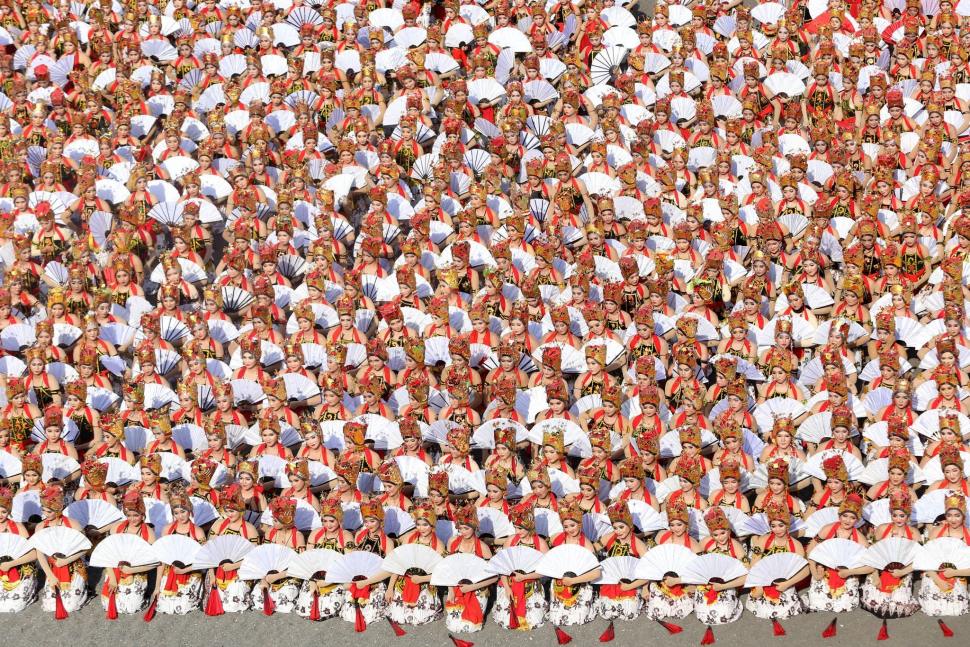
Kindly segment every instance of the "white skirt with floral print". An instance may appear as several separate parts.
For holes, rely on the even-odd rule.
[[[778,620],[790,618],[804,611],[804,604],[794,588],[788,588],[780,593],[778,599],[771,599],[767,594],[756,599],[749,596],[744,607],[759,618],[764,619]]]
[[[526,598],[525,611],[525,617],[518,617],[518,630],[523,631],[541,627],[545,622],[548,606],[542,586],[536,581],[532,591]],[[499,625],[507,629],[511,628],[510,618],[511,610],[511,600],[504,587],[498,585],[495,604],[492,613],[493,620]]]
[[[356,613],[358,605],[366,623],[370,624],[385,617],[387,606],[385,595],[387,588],[386,583],[382,582],[371,587],[368,598],[364,603],[359,603],[351,597],[349,590],[345,590],[345,600],[340,609],[340,617],[344,620],[352,623],[356,621]]]
[[[924,574],[921,580],[918,596],[922,612],[927,615],[935,617],[944,616],[958,616],[966,614],[970,611],[970,595],[968,595],[967,582],[962,578],[956,578],[953,582],[953,586],[948,592],[941,591],[937,584],[928,574]]]
[[[84,605],[88,598],[86,578],[81,574],[74,574],[70,582],[60,586],[60,594],[61,600],[65,609],[68,613],[72,613],[78,610]],[[42,609],[47,612],[54,612],[56,608],[56,598],[50,586],[44,586],[41,595]]]
[[[145,606],[148,577],[144,574],[136,574],[122,579],[115,590],[115,605],[118,614],[134,614],[138,612]],[[109,596],[102,593],[100,597],[103,608],[107,611],[109,604]]]
[[[839,613],[851,611],[859,605],[859,593],[860,587],[858,578],[850,577],[845,582],[843,587],[833,591],[826,579],[812,580],[805,596],[805,601],[809,610],[817,612],[828,612]]]
[[[201,573],[192,573],[184,583],[180,583],[176,591],[165,591],[164,583],[157,600],[157,612],[168,615],[184,615],[199,609],[203,595],[203,577]]]
[[[597,613],[603,620],[632,620],[638,617],[641,613],[643,609],[643,601],[638,590],[634,590],[630,596],[614,598],[606,596],[601,593],[596,602]]]
[[[674,590],[668,588],[659,583],[650,583],[650,596],[646,604],[646,614],[652,620],[662,620],[668,618],[678,619],[685,618],[694,611],[694,601],[693,594],[685,590],[681,590],[679,594]]]
[[[706,625],[720,625],[736,622],[741,616],[744,609],[736,590],[730,589],[709,594],[706,589],[699,588],[695,593],[694,613],[699,622]]]
[[[0,613],[9,613],[21,611],[37,598],[37,584],[36,571],[31,567],[19,567],[19,581],[12,583],[0,579]]]
[[[445,603],[445,616],[446,628],[449,632],[456,633],[471,633],[481,631],[484,625],[484,615],[481,623],[476,623],[464,618],[465,606],[457,602]],[[481,609],[483,614],[487,608],[488,598],[488,589],[475,590],[475,596]]]
[[[552,584],[547,619],[553,625],[565,626],[586,624],[594,619],[596,615],[595,596],[595,587],[590,584],[583,584],[573,587],[573,597],[564,600],[565,595],[561,596],[556,594],[557,586],[555,580]]]
[[[326,585],[321,588],[316,582],[309,580],[304,582],[297,599],[295,609],[296,613],[303,617],[310,617],[314,601],[314,588],[317,592],[316,604],[320,620],[336,617],[345,601],[345,589],[339,585]]]

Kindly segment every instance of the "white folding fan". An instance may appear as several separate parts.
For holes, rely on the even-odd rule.
[[[380,568],[384,571],[403,576],[415,568],[427,574],[431,574],[436,566],[442,561],[442,556],[429,547],[417,544],[406,544],[395,547],[384,559]]]
[[[100,530],[121,521],[125,518],[118,508],[102,500],[87,499],[74,502],[65,508],[64,515],[75,521],[83,528],[91,528]]]
[[[415,528],[416,524],[412,516],[400,508],[392,508],[385,508],[384,529],[386,534],[393,537],[399,537],[411,530]]]
[[[751,516],[744,524],[744,530],[747,534],[756,535],[766,535],[771,531],[770,526],[770,521],[765,513],[759,513]],[[805,522],[798,518],[793,516],[789,528],[789,532],[793,534],[800,532],[805,525]]]
[[[12,503],[11,518],[18,522],[40,521],[42,510],[38,491],[25,491],[15,495]]]
[[[636,578],[652,581],[661,581],[669,573],[681,574],[685,569],[696,557],[693,551],[683,546],[671,544],[664,544],[649,550],[641,559],[635,571]]]
[[[270,574],[281,573],[287,570],[288,566],[297,553],[289,547],[277,544],[265,544],[255,547],[245,555],[238,571],[239,578],[245,580],[256,580],[261,579]]]
[[[341,558],[341,553],[330,549],[310,549],[298,554],[291,559],[287,571],[288,575],[302,580],[323,579],[317,574],[326,574],[334,563]]]
[[[822,528],[839,520],[839,508],[830,506],[825,508],[821,508],[805,519],[805,525],[801,529],[802,537],[808,538],[812,538],[816,537]],[[854,527],[860,527],[864,523],[864,519],[859,519]]]
[[[183,568],[193,564],[198,553],[202,548],[202,544],[189,537],[182,535],[173,534],[158,537],[152,545],[156,557],[160,563]]]
[[[438,562],[431,572],[431,584],[435,586],[452,587],[467,583],[474,584],[485,580],[492,576],[487,570],[488,562],[477,555],[457,553],[448,556]]]
[[[776,583],[790,578],[807,565],[807,560],[796,553],[787,552],[769,555],[764,557],[752,566],[745,581],[745,587],[749,588],[770,586]]]
[[[215,520],[219,515],[218,511],[212,503],[199,497],[194,496],[190,498],[192,505],[192,519],[195,524],[199,526],[205,525]],[[190,469],[189,464],[186,462],[186,469]]]
[[[913,563],[913,569],[923,571],[939,571],[945,566],[959,570],[970,568],[970,547],[961,539],[949,537],[942,537],[930,541],[918,547]]]
[[[80,464],[74,459],[67,455],[46,453],[41,456],[43,467],[42,479],[46,482],[53,480],[62,481],[66,479],[80,469]]]
[[[30,543],[25,539],[17,534],[7,532],[5,533],[0,533],[0,561],[9,561],[18,559],[33,549]]]
[[[635,571],[640,559],[629,556],[622,556],[620,557],[610,557],[603,560],[599,565],[602,569],[602,573],[596,582],[598,584],[609,584],[607,585],[633,582],[636,578]]]
[[[730,556],[714,553],[710,553],[699,556],[687,565],[680,574],[681,582],[685,584],[698,584],[705,585],[714,582],[728,582],[746,575],[748,571],[741,561]]]
[[[543,555],[535,567],[535,572],[550,578],[559,579],[568,576],[582,575],[599,567],[599,563],[594,553],[583,546],[572,544],[564,544],[553,548]]]
[[[920,523],[933,524],[946,514],[946,499],[955,493],[945,489],[937,489],[922,496],[917,501],[913,509],[916,519]],[[968,497],[959,494],[956,496],[962,496],[964,500],[964,506]]]
[[[514,573],[527,573],[534,572],[537,564],[542,557],[542,552],[526,546],[515,546],[510,548],[504,548],[496,553],[489,561],[487,569],[490,573],[498,575],[510,575]]]
[[[137,535],[123,533],[108,536],[95,547],[90,556],[89,565],[98,568],[116,568],[122,564],[134,567],[144,566],[159,562],[154,552],[152,545]]]
[[[358,551],[353,551],[342,555],[330,564],[330,568],[326,573],[325,581],[332,584],[346,584],[368,578],[381,571],[383,560],[380,556],[370,552]]]
[[[842,452],[838,450],[824,450],[813,455],[806,461],[802,465],[802,470],[808,474],[821,480],[826,480],[827,477],[823,468],[823,462],[834,456],[839,456],[842,460],[846,468],[849,481],[853,481],[858,480],[866,468],[861,461],[852,454],[848,452]]]
[[[912,564],[917,554],[919,544],[910,540],[893,537],[880,540],[867,548],[861,557],[861,564],[881,570],[884,570],[897,563],[900,568]]]
[[[476,509],[479,522],[478,532],[483,535],[490,535],[497,538],[507,537],[513,535],[515,531],[513,526],[507,515],[498,510],[491,508],[480,507]]]
[[[851,540],[839,538],[831,538],[821,542],[808,554],[808,559],[829,568],[836,569],[851,569],[859,567],[866,549],[858,543]]]
[[[196,554],[193,563],[197,569],[212,569],[226,563],[234,563],[241,562],[247,554],[255,548],[254,544],[239,536],[229,535],[221,535],[209,539]]]

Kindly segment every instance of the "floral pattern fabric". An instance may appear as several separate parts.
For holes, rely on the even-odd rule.
[[[920,601],[914,596],[912,575],[907,575],[901,579],[899,585],[886,591],[875,583],[879,581],[870,576],[862,586],[860,596],[860,607],[881,618],[898,618],[911,616],[920,609]]]
[[[529,583],[526,587],[525,606],[525,615],[516,615],[518,625],[517,630],[524,631],[541,627],[545,623],[548,604],[543,589],[539,583]],[[492,613],[493,621],[502,627],[507,629],[511,628],[511,607],[512,602],[503,586],[497,586],[496,600]]]
[[[707,587],[698,587],[694,599],[694,613],[699,622],[706,625],[721,625],[735,622],[742,616],[743,606],[736,590],[732,589],[717,592]]]
[[[18,612],[24,609],[36,599],[37,593],[37,569],[32,565],[24,565],[16,569],[16,581],[11,581],[6,578],[0,579],[0,613],[11,613]]]
[[[345,592],[344,587],[337,585],[321,585],[312,581],[305,581],[301,588],[295,604],[295,612],[302,617],[311,617],[314,601],[314,590],[316,590],[316,605],[320,621],[338,616],[341,608],[345,601]]]
[[[927,615],[935,617],[946,616],[958,616],[966,614],[970,611],[970,595],[968,595],[967,582],[962,578],[955,578],[952,582],[952,588],[948,591],[943,592],[929,574],[923,574],[919,587],[918,597],[922,612]]]

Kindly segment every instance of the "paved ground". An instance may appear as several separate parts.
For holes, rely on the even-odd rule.
[[[145,623],[139,615],[107,622],[99,602],[95,599],[79,612],[58,623],[36,603],[22,613],[3,617],[0,621],[5,645],[76,647],[120,645],[159,646],[179,645],[289,647],[309,644],[399,647],[452,647],[442,621],[424,627],[406,628],[407,635],[397,639],[386,621],[370,626],[364,634],[355,634],[352,624],[335,619],[314,623],[296,616],[280,615],[269,617],[253,612],[209,618],[199,613],[180,618],[158,615],[152,623]],[[862,646],[875,644],[880,621],[866,613],[857,611],[839,617],[838,637],[824,641],[819,635],[834,616],[823,614],[808,614],[783,622],[788,636],[774,638],[770,622],[757,620],[746,614],[735,624],[713,628],[718,645],[748,645],[760,643],[774,647],[807,647],[821,644]],[[944,639],[935,619],[919,615],[912,618],[888,622],[890,639],[878,645],[891,646],[965,644],[970,637],[970,616],[946,620],[955,633],[955,638]],[[658,624],[643,620],[616,624],[615,647],[664,643],[668,647],[698,646],[705,628],[691,618],[681,622],[684,632],[672,637]],[[489,621],[485,631],[460,637],[473,641],[477,647],[516,647],[520,645],[556,646],[553,628],[547,625],[528,634],[501,630]],[[567,628],[576,646],[595,646],[607,623],[597,621],[588,626]]]

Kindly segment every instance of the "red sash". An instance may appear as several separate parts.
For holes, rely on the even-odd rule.
[[[354,600],[359,604],[364,604],[369,600],[370,592],[370,586],[358,586],[355,582],[351,582],[348,588],[348,590],[353,600]]]
[[[416,604],[421,592],[421,588],[420,584],[415,583],[411,577],[406,574],[403,579],[403,586],[401,596],[404,603],[408,605],[412,605]]]
[[[526,586],[526,582],[519,582],[514,580],[509,581],[512,592],[512,599],[514,613],[518,617],[526,617],[526,597],[525,592]]]
[[[18,567],[14,567],[5,571],[0,569],[0,579],[3,579],[12,584],[16,583],[20,581],[20,573]]]
[[[827,581],[829,589],[835,591],[842,589],[846,585],[846,580],[840,576],[837,569],[826,569]]]
[[[68,583],[72,580],[72,575],[70,570],[70,566],[55,566],[52,560],[49,559],[50,570],[59,583],[64,584]]]
[[[600,596],[612,599],[623,599],[635,597],[637,593],[636,589],[626,590],[622,589],[620,584],[606,584],[600,586]]]
[[[885,593],[890,593],[900,586],[902,579],[894,577],[889,571],[880,571],[880,590]]]
[[[174,567],[169,567],[164,585],[163,590],[170,593],[176,593],[179,587],[187,583],[190,577],[191,573],[181,574],[176,573]]]
[[[462,615],[462,619],[475,625],[479,625],[483,624],[484,618],[482,608],[475,592],[462,593],[460,590],[456,589],[454,595],[455,604],[460,604],[463,608]]]
[[[120,583],[123,577],[120,568],[111,568],[114,574],[116,585]],[[102,588],[102,595],[107,596],[111,595],[108,589],[108,581],[106,580]]]
[[[228,582],[235,581],[238,574],[238,570],[225,571],[222,566],[218,566],[215,571],[215,577],[216,579]]]

